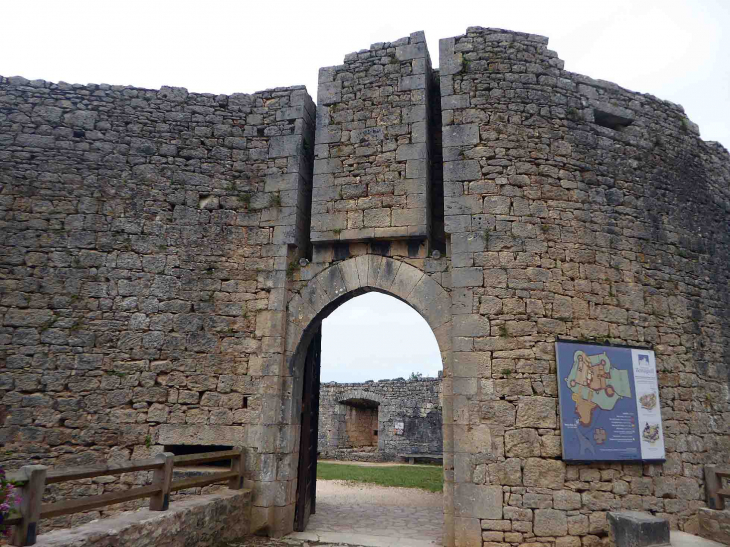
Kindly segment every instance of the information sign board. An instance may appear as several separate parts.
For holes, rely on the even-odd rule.
[[[664,441],[660,410],[658,385],[654,351],[647,349],[558,340],[556,347],[563,459],[567,461],[661,461],[665,459]]]

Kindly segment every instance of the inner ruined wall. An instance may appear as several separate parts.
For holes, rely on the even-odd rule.
[[[264,424],[273,420],[282,350],[271,319],[286,305],[286,270],[308,235],[311,168],[315,107],[303,86],[227,96],[189,93],[180,87],[151,90],[119,86],[58,84],[0,77],[0,246],[0,416],[1,462],[10,470],[32,462],[64,468],[150,457],[169,444],[246,446],[247,485],[259,490],[262,462],[277,450],[275,439],[263,435]],[[51,489],[51,498],[95,495],[148,479],[145,473]],[[57,518],[56,525],[89,518],[93,515]]]
[[[672,526],[695,532],[697,509],[705,505],[702,465],[730,461],[728,410],[729,258],[730,157],[719,144],[702,142],[679,106],[566,71],[555,53],[547,49],[547,37],[474,27],[462,36],[440,41],[440,76],[442,101],[445,215],[452,264],[454,343],[455,532],[457,544],[541,542],[567,546],[607,544],[606,510],[644,510],[669,519]],[[559,337],[652,347],[656,352],[667,458],[664,464],[601,463],[567,466],[561,459],[554,342]],[[612,129],[598,123],[617,122]]]
[[[358,461],[397,461],[400,454],[442,454],[443,450],[441,395],[441,379],[426,378],[415,380],[399,379],[360,383],[341,383],[331,382],[320,386],[320,410],[318,448],[321,458]],[[353,448],[359,445],[352,442],[347,423],[350,405],[359,401],[366,401],[378,407],[374,409],[375,422],[369,434],[378,429],[378,435],[374,437],[376,451],[364,451]],[[398,424],[403,425],[397,433]]]

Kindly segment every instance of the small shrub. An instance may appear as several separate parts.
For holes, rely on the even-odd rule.
[[[250,205],[251,201],[251,194],[243,192],[242,192],[237,195],[237,197],[242,206],[246,207],[247,209]]]
[[[20,504],[20,498],[19,491],[15,484],[8,480],[4,468],[0,465],[0,535],[8,536],[10,532],[9,526],[3,524],[12,514],[16,513],[16,509]],[[6,455],[12,455],[12,453],[8,454],[6,451]]]
[[[276,193],[271,195],[270,198],[270,207],[281,207],[282,203],[280,193]]]

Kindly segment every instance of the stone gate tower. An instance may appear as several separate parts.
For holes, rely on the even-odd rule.
[[[0,78],[0,374],[2,459],[9,468],[33,462],[63,466],[144,457],[170,446],[243,445],[247,450],[247,482],[254,492],[254,526],[278,535],[292,530],[296,491],[303,353],[321,320],[345,300],[372,289],[396,296],[418,310],[434,331],[443,357],[444,528],[446,545],[538,542],[587,547],[606,541],[606,510],[643,509],[668,517],[674,526],[691,531],[704,501],[702,464],[728,462],[730,443],[728,376],[730,372],[730,156],[719,144],[700,140],[697,128],[677,105],[570,72],[540,36],[472,26],[464,35],[440,41],[440,69],[433,71],[423,33],[347,55],[342,65],[320,69],[317,107],[303,87],[279,88],[248,95],[191,94],[181,88],[146,89]],[[561,456],[554,343],[557,337],[649,346],[656,351],[667,458],[663,464],[626,463],[566,465]]]

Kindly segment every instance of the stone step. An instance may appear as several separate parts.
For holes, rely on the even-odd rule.
[[[670,536],[670,542],[672,547],[724,547],[724,544],[691,534],[679,531],[671,531]]]

